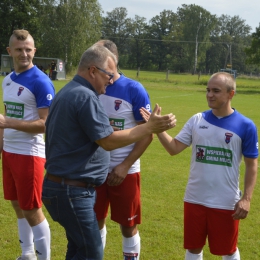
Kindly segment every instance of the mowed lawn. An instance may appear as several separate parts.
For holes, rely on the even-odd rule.
[[[142,223],[139,227],[141,238],[141,260],[180,260],[184,259],[185,250],[183,248],[183,197],[189,173],[191,147],[177,156],[171,157],[163,148],[155,135],[153,141],[141,158],[142,214]],[[156,102],[162,107],[162,114],[171,113],[176,115],[178,121],[176,127],[167,132],[174,137],[183,126],[186,121],[195,113],[208,109],[205,94],[206,85],[209,75],[204,75],[200,77],[190,75],[170,74],[166,80],[166,73],[152,72],[140,72],[136,79],[136,71],[123,70],[125,75],[140,81],[149,92],[153,108]],[[260,184],[258,179],[251,204],[251,209],[247,219],[240,221],[239,249],[243,260],[260,259],[260,202]],[[0,190],[0,244],[1,260],[12,260],[19,255],[20,251],[17,230],[16,219],[9,202],[3,199],[2,184]],[[260,128],[260,114],[259,110],[260,98],[260,79],[237,78],[237,93],[232,102],[232,106],[245,115],[254,120],[258,128]],[[104,260],[122,260],[122,248],[121,235],[118,225],[108,219],[107,224],[108,234]],[[51,228],[52,240],[52,260],[63,260],[66,249],[66,241],[64,231],[58,224],[52,221],[49,215],[45,212]],[[221,257],[211,256],[206,244],[204,251],[204,260],[222,259]],[[63,87],[68,81],[54,81],[56,91]],[[241,188],[243,191],[244,167],[245,163],[241,162]],[[0,105],[0,112],[3,112],[3,105]],[[4,77],[0,77],[1,82]],[[2,91],[0,94],[2,100]]]

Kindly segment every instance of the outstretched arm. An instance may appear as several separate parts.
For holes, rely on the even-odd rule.
[[[187,145],[181,142],[174,138],[173,138],[165,132],[164,132],[157,134],[157,135],[161,143],[164,147],[167,152],[171,155],[176,155],[181,152],[186,148],[188,147]]]
[[[235,213],[232,215],[234,219],[242,219],[246,218],[249,212],[250,208],[250,204],[254,188],[256,183],[257,175],[258,162],[257,158],[249,158],[245,157],[244,159],[245,165],[245,171],[244,188],[244,192],[240,200],[236,203],[235,208]]]
[[[134,147],[132,150],[124,160],[124,161],[115,167],[111,172],[108,178],[108,185],[112,186],[119,185],[120,185],[128,173],[129,170],[136,160],[139,159],[144,152],[152,141],[154,135],[150,135],[135,143]]]
[[[157,133],[165,131],[167,129],[173,128],[176,124],[176,120],[174,115],[170,114],[162,116],[160,114],[161,109],[157,103],[147,123],[137,126],[133,128],[127,129],[120,131],[115,131],[110,135],[104,138],[98,140],[95,142],[104,149],[108,151],[118,148],[123,147],[132,143],[139,141],[153,133]]]
[[[161,143],[169,154],[171,155],[175,155],[179,153],[189,146],[185,145],[187,144],[182,143],[176,139],[173,138],[165,132],[161,132],[163,133],[158,133],[157,135]],[[145,121],[148,121],[150,117],[151,113],[144,108],[142,108],[141,107],[140,112]]]

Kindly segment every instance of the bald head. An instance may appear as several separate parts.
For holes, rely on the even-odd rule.
[[[214,74],[210,77],[209,82],[214,79],[218,79],[222,81],[224,86],[227,88],[227,92],[229,92],[233,90],[236,91],[236,83],[234,78],[231,74],[224,72],[218,72]]]

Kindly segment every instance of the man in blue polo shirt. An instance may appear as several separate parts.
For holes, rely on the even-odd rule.
[[[103,248],[98,225],[94,209],[96,195],[94,187],[102,184],[107,176],[110,157],[108,151],[134,143],[154,133],[162,132],[175,126],[176,120],[172,114],[160,116],[161,109],[157,104],[147,123],[130,129],[119,131],[114,131],[99,99],[98,95],[105,93],[107,86],[113,82],[113,72],[117,63],[116,57],[106,47],[95,45],[84,51],[79,64],[77,74],[54,98],[46,124],[46,175],[43,187],[43,201],[53,220],[58,221],[65,229],[68,242],[67,248],[66,259],[81,260],[85,259],[98,260],[103,259]]]

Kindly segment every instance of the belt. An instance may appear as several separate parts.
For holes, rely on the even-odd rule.
[[[96,187],[96,185],[89,183],[81,181],[75,180],[64,178],[50,174],[51,173],[46,173],[45,178],[46,179],[47,179],[54,182],[58,183],[62,183],[68,185],[74,186],[87,188],[92,187]]]

